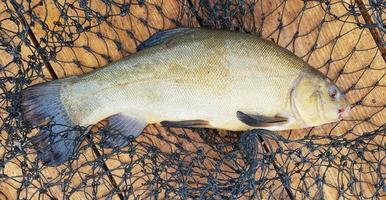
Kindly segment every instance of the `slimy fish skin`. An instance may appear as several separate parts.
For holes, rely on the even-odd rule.
[[[114,130],[104,139],[107,147],[127,145],[126,136],[138,136],[148,123],[160,123],[164,126],[173,127],[203,127],[239,131],[260,128],[274,131],[309,127],[337,121],[347,116],[350,106],[341,91],[325,76],[289,51],[269,41],[261,39],[253,35],[219,30],[179,28],[158,33],[154,35],[138,47],[139,51],[107,66],[84,75],[71,77],[31,86],[22,92],[22,109],[24,118],[33,125],[39,125],[50,119],[59,124],[66,125],[54,127],[51,137],[47,131],[42,131],[31,140],[37,148],[39,157],[48,165],[55,165],[63,162],[70,157],[77,145],[73,140],[80,134],[73,131],[65,131],[66,126],[70,127],[75,125],[88,126],[107,118],[107,130]]]

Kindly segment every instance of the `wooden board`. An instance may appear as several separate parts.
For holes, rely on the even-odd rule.
[[[91,29],[90,31],[84,34],[79,34],[79,38],[75,42],[77,45],[72,46],[71,48],[67,47],[58,52],[57,57],[58,61],[50,62],[59,78],[60,77],[79,74],[89,70],[106,64],[105,59],[98,59],[98,55],[101,51],[105,55],[111,54],[111,61],[117,60],[126,54],[115,49],[110,38],[115,37],[120,41],[127,43],[124,49],[127,53],[134,52],[136,43],[144,40],[150,36],[157,29],[167,29],[175,27],[175,24],[161,16],[158,12],[151,8],[153,4],[157,4],[161,5],[160,2],[149,2],[148,9],[150,16],[144,16],[147,14],[144,9],[137,6],[129,16],[121,17],[114,17],[110,24],[106,23],[102,24],[100,29],[96,30]],[[185,13],[181,14],[181,9],[186,9],[184,5],[178,4],[182,2],[172,1],[163,1],[162,9],[166,10],[162,12],[171,19],[175,19],[185,26],[197,26],[194,19],[188,18]],[[41,19],[45,19],[47,15],[49,20],[46,20],[50,30],[61,31],[55,25],[59,20],[63,24],[62,20],[59,16],[59,11],[54,3],[46,1],[44,5],[36,7],[35,11]],[[123,179],[127,178],[123,176],[124,168],[122,165],[129,162],[123,155],[114,156],[106,162],[108,167],[112,172],[116,183],[123,189],[130,186],[124,183],[131,182]],[[156,138],[159,132],[166,134],[167,132],[153,129],[153,133],[149,135],[144,134],[138,138],[139,143],[147,140],[161,149],[167,145]],[[118,30],[116,35],[109,37],[96,38],[95,36],[98,31],[104,35],[112,31],[112,27],[122,29],[130,30],[138,40],[133,39],[133,36],[128,36],[126,32]],[[46,33],[44,28],[37,25],[32,29],[39,41]],[[65,63],[64,59],[78,59],[78,57],[83,57],[82,61],[89,63],[87,64],[81,63],[81,68],[71,63]],[[140,18],[146,19],[149,23],[153,23],[156,28],[150,29],[146,27],[140,22]],[[134,186],[138,192],[142,192],[140,189],[141,181],[137,181]],[[94,9],[98,9],[103,10],[103,5],[94,5]],[[85,52],[84,44],[87,44],[90,48]],[[47,6],[50,12],[45,12],[44,6]],[[210,148],[206,144],[206,150],[210,152]],[[138,162],[137,158],[130,162]],[[132,178],[137,179],[138,174]],[[178,132],[184,132],[181,128]],[[137,171],[142,170],[139,166]],[[69,15],[73,14],[70,10]],[[93,53],[90,53],[91,49]],[[204,171],[201,169],[201,173]]]
[[[374,90],[370,90],[377,80],[385,81],[386,68],[385,63],[368,30],[358,28],[353,17],[346,17],[347,11],[343,4],[331,2],[331,15],[324,16],[325,5],[309,2],[302,16],[304,21],[299,28],[295,25],[284,27],[279,36],[279,31],[274,32],[271,37],[276,37],[275,41],[291,50],[296,54],[302,57],[312,65],[320,70],[337,83],[337,85],[345,91],[349,90],[346,95],[349,101],[354,104],[360,100],[365,100],[362,104],[355,106],[348,119],[340,123],[315,128],[310,135],[342,135],[352,128],[352,133],[344,137],[350,140],[365,132],[373,130],[386,122],[386,111],[383,107],[386,103],[381,97],[384,90],[382,86],[376,86]],[[305,166],[302,173],[292,175],[292,188],[302,188],[302,193],[296,193],[298,198],[305,198],[306,191],[311,195],[320,192],[316,187],[305,187],[312,184],[312,180],[307,184],[299,185],[300,177],[304,175],[310,178],[318,174],[326,173],[323,195],[329,199],[338,199],[338,188],[342,188],[347,191],[344,198],[349,198],[353,193],[348,190],[348,178],[352,172],[341,171],[333,166],[342,166],[344,161],[339,161],[338,158],[352,153],[353,149],[344,148],[332,150],[337,159],[332,167],[321,167],[315,171],[311,168]],[[284,24],[295,19],[291,13],[296,10],[302,9],[303,5],[299,4],[285,5],[282,15]],[[283,166],[290,166],[289,172],[295,169],[292,163],[300,162],[300,157],[290,155],[290,158],[278,158],[278,162],[283,162]],[[375,193],[373,184],[361,184],[361,191],[366,198]],[[281,135],[295,139],[304,137],[304,131],[294,131],[289,136],[287,132]],[[293,29],[299,29],[299,35],[307,33],[304,37],[299,37],[295,42],[291,42],[295,33]],[[371,176],[376,174],[364,174],[355,176],[372,181]],[[322,151],[314,154],[315,158],[308,154],[307,158],[317,160],[318,153],[325,153],[329,151],[324,149]],[[294,150],[302,145],[287,145],[289,149]],[[374,143],[381,144],[382,137],[374,138]],[[312,54],[307,54],[315,44],[316,48]],[[371,116],[370,121],[366,123],[364,119]],[[303,147],[302,151],[306,154],[307,150]],[[275,19],[266,23],[273,24]],[[338,16],[338,20],[334,20],[334,15]],[[344,75],[337,75],[341,70]],[[321,25],[323,18],[326,22]],[[373,102],[369,99],[378,99]],[[313,27],[315,31],[309,32]],[[355,195],[359,195],[357,190]],[[267,31],[270,35],[272,32]],[[263,30],[263,38],[265,34]],[[356,47],[356,51],[352,51]],[[316,41],[315,43],[309,41]]]
[[[136,152],[134,154],[130,146],[123,149],[111,159],[106,161],[113,174],[120,188],[126,188],[133,187],[133,192],[124,196],[128,198],[153,199],[156,195],[160,198],[168,197],[174,199],[179,199],[186,195],[193,198],[216,196],[213,197],[218,198],[231,198],[229,194],[213,194],[209,188],[205,193],[202,189],[208,186],[208,180],[217,180],[219,185],[232,188],[237,186],[231,184],[236,180],[242,179],[238,171],[246,171],[249,165],[240,153],[232,153],[233,147],[231,142],[237,142],[239,135],[236,133],[231,133],[224,131],[217,133],[213,133],[209,131],[202,131],[202,132],[176,128],[168,129],[153,124],[148,126],[142,134],[136,138],[135,147]],[[275,169],[271,164],[263,167],[259,165],[255,172],[256,181],[263,177],[271,180],[267,181],[264,185],[258,186],[254,195],[252,190],[244,195],[263,198],[274,197],[284,199],[290,199],[285,190],[281,185]],[[156,180],[174,188],[182,190],[183,184],[191,189],[185,193],[176,193],[172,192],[165,194],[165,190],[157,194],[158,187],[162,188],[162,185],[151,187],[148,183]],[[152,152],[148,149],[143,149],[143,147],[157,147],[157,152]],[[129,177],[125,171],[128,167],[133,168],[132,173]],[[209,134],[213,137],[212,141],[206,140]],[[262,152],[261,146],[259,146],[259,152]],[[268,195],[268,191],[274,192]],[[207,135],[204,138],[202,134]],[[104,149],[109,153],[111,151]],[[218,169],[221,169],[222,174]]]
[[[385,110],[380,107],[386,104],[386,100],[382,97],[383,87],[377,86],[372,90],[366,87],[374,84],[379,78],[385,74],[385,63],[374,44],[371,36],[366,29],[357,29],[354,23],[345,22],[343,13],[348,12],[339,4],[333,4],[332,9],[341,18],[336,22],[325,22],[319,27],[321,19],[333,20],[333,16],[324,16],[324,5],[320,5],[316,2],[309,2],[306,10],[302,16],[296,15],[303,7],[303,2],[289,0],[285,5],[282,1],[257,1],[254,15],[237,15],[236,20],[230,22],[230,28],[242,26],[244,30],[253,30],[253,24],[257,27],[262,37],[269,38],[293,51],[301,57],[336,81],[339,86],[345,90],[353,86],[362,89],[348,92],[349,102],[355,102],[364,97],[363,104],[373,106],[356,106],[351,120],[340,123],[331,134],[336,135],[353,126],[357,122],[353,131],[360,134],[375,127],[367,122],[357,123],[373,113],[378,112],[369,120],[373,123],[380,125],[385,123]],[[120,8],[113,6],[112,12],[118,15],[98,22],[95,17],[89,21],[82,18],[75,18],[83,22],[81,28],[91,27],[89,32],[78,34],[76,24],[69,29],[64,29],[59,24],[71,24],[70,20],[65,20],[60,14],[60,10],[66,10],[69,16],[85,17],[85,13],[80,12],[76,8],[80,7],[79,1],[57,1],[44,1],[42,5],[32,3],[33,11],[39,18],[47,23],[48,27],[43,27],[37,22],[32,30],[39,43],[44,47],[44,39],[54,42],[57,54],[55,60],[51,60],[50,63],[58,77],[62,77],[84,73],[106,64],[110,61],[115,61],[130,53],[135,52],[135,46],[160,29],[168,29],[176,26],[172,19],[180,21],[183,26],[198,26],[196,20],[187,14],[186,5],[180,5],[188,2],[169,0],[163,2],[160,12],[157,7],[162,1],[148,1],[143,5],[133,5],[130,9],[130,13],[120,17]],[[182,139],[158,127],[149,126],[144,134],[138,138],[138,142],[151,143],[161,148],[163,152],[170,153],[177,149],[176,144],[181,145],[185,149],[195,152],[198,148],[186,139]],[[115,182],[122,187],[130,186],[130,181],[125,183],[127,177],[122,176],[126,166],[133,162],[138,163],[140,158],[129,158],[122,155],[117,155],[106,162],[108,167],[112,171]],[[329,168],[326,180],[332,186],[338,186],[337,177],[344,176],[338,170]],[[195,133],[191,132],[187,134],[203,149],[214,157],[218,156],[209,149]],[[89,7],[103,15],[106,6],[99,1],[88,2]],[[337,197],[337,192],[334,188],[327,186],[324,191],[325,197],[333,199]],[[277,163],[285,166],[290,162],[300,158],[294,157],[276,157]],[[66,46],[59,45],[59,38],[69,39],[69,37],[77,38],[74,43]],[[280,133],[289,138],[302,138],[304,134],[300,132]],[[97,190],[100,198],[110,188],[89,188],[88,193]],[[330,130],[332,126],[325,126],[313,131],[312,134],[326,134],[326,130]],[[81,173],[72,179],[75,188],[82,183]],[[297,187],[299,183],[296,179],[302,174],[294,174],[291,186]],[[137,171],[133,170],[136,178],[143,176],[143,168],[139,167]],[[141,183],[153,177],[145,179],[138,179],[134,185],[141,189]],[[82,171],[85,175],[91,170],[88,165],[83,165]],[[363,188],[365,195],[372,193],[371,186]],[[106,176],[101,185],[112,186]],[[7,173],[21,173],[9,166]],[[346,74],[337,78],[337,72],[343,69]],[[312,196],[316,192],[315,187],[307,188]],[[270,13],[262,23],[261,19],[262,13]],[[86,194],[79,192],[72,198],[80,198]],[[95,160],[97,156],[90,152],[89,160]],[[315,41],[317,45],[315,51],[311,54],[307,53],[314,47]],[[386,79],[382,78],[378,85],[386,85]],[[283,24],[280,30],[278,21],[281,17]],[[148,28],[142,21],[147,21],[152,28]],[[162,176],[172,173],[166,169]],[[205,180],[197,177],[196,182],[201,182]],[[339,33],[341,35],[338,41],[334,40]],[[60,189],[51,193],[57,193],[60,198]],[[350,52],[356,44],[357,51]],[[296,145],[286,147],[294,150]],[[28,21],[30,16],[26,12],[25,16]],[[362,71],[363,66],[371,66]],[[198,9],[201,14],[206,10]],[[48,174],[57,174],[51,170]],[[215,0],[208,3],[215,5]],[[45,38],[47,30],[49,37]],[[98,149],[101,152],[109,150]],[[159,135],[165,136],[160,140]],[[92,27],[100,23],[99,27]],[[187,156],[186,161],[192,159]],[[198,1],[193,1],[198,6]],[[200,16],[205,20],[205,15]],[[294,192],[295,195],[302,195]]]
[[[67,176],[70,183],[68,188],[61,187],[59,181],[55,184],[50,183],[58,180],[60,177],[62,181],[66,175],[62,174],[72,167],[62,166],[57,168],[40,166],[43,164],[38,163],[39,172],[29,171],[25,171],[26,167],[20,167],[27,164],[29,168],[37,168],[32,166],[36,160],[36,156],[33,149],[29,148],[24,148],[27,152],[28,156],[19,155],[14,158],[6,158],[3,160],[4,156],[9,157],[9,150],[22,144],[6,144],[7,132],[1,132],[0,156],[5,165],[0,171],[1,175],[7,176],[1,178],[0,187],[0,199],[47,199],[55,197],[59,199],[63,197],[63,190],[67,191],[74,190],[82,185],[83,181],[91,186],[93,176],[88,178],[84,175],[91,174],[91,170],[96,173],[99,171],[104,172],[104,169],[99,167],[93,169],[86,163],[90,160],[97,158],[91,148],[82,152],[82,156],[73,164],[72,168],[78,172],[72,177]],[[2,70],[1,76],[12,77],[12,74],[17,74],[19,69],[27,69],[31,64],[24,61],[32,59],[29,56],[37,55],[36,46],[27,32],[26,35],[29,43],[23,43],[16,35],[17,31],[25,30],[23,20],[16,13],[13,6],[10,2],[0,2],[0,18],[2,30],[0,32],[1,40],[8,40],[13,48],[20,45],[20,53],[21,63],[17,64],[8,52],[0,50],[0,65],[8,70]],[[103,191],[108,191],[111,189],[105,187],[111,183],[98,185],[93,188],[88,188],[83,191],[89,194],[85,194],[80,192],[74,191],[72,197],[76,199],[84,199],[95,190],[98,191],[95,196],[100,197],[104,196]],[[52,77],[43,62],[41,72],[35,72],[33,77],[31,71],[27,72],[33,79],[32,84],[36,84],[40,82],[50,81]],[[109,181],[108,177],[100,177],[101,181]],[[31,135],[37,134],[37,130],[32,130]],[[41,59],[32,64],[41,64]],[[41,76],[36,79],[37,74]],[[9,13],[13,13],[12,18]],[[13,85],[9,85],[8,90]],[[31,179],[26,179],[29,177],[34,177]],[[23,182],[28,185],[23,186]]]
[[[355,106],[349,118],[342,122],[323,126],[313,129],[310,134],[304,130],[288,132],[281,132],[280,135],[293,139],[300,139],[312,135],[330,135],[335,136],[342,135],[352,128],[351,133],[344,137],[350,140],[367,131],[371,131],[386,123],[386,101],[384,97],[386,65],[368,29],[361,28],[356,25],[357,20],[363,24],[365,20],[360,16],[356,19],[347,15],[348,10],[342,2],[334,1],[329,2],[329,5],[315,1],[289,1],[277,0],[275,1],[248,1],[239,8],[234,5],[226,7],[232,12],[222,13],[220,8],[227,5],[221,1],[195,1],[196,7],[203,19],[213,10],[217,10],[217,19],[228,19],[227,24],[218,24],[210,20],[205,23],[218,28],[224,26],[233,29],[256,32],[263,38],[269,39],[290,50],[335,81],[339,87],[346,91],[349,102],[354,104],[359,101],[364,101]],[[303,195],[307,193],[312,196],[322,192],[326,199],[338,199],[338,188],[347,189],[348,177],[350,172],[341,171],[332,167],[320,167],[316,171],[307,164],[296,174],[292,174],[291,189],[296,198],[309,198]],[[295,155],[289,156],[277,154],[276,161],[289,171],[296,170],[294,163],[301,162],[301,158]],[[375,173],[364,174],[355,176],[369,181],[369,184],[362,184],[361,190],[363,195],[368,197],[375,193],[371,176]],[[326,171],[326,184],[321,192],[314,186],[309,187],[313,182],[312,177]],[[276,148],[280,145],[287,153],[298,148],[306,154],[308,153],[303,144],[282,144],[276,144]],[[344,148],[337,152],[331,152],[338,157],[347,154],[356,152]],[[373,157],[375,164],[381,162],[380,158],[385,157],[384,152]],[[374,138],[373,142],[382,146],[382,136]],[[311,153],[306,157],[311,160],[317,160],[318,154]],[[300,184],[300,179],[304,175],[308,177],[305,184]],[[253,13],[247,12],[250,5],[256,8]],[[337,159],[334,165],[339,166],[343,164]],[[269,140],[270,143],[275,144],[275,140]],[[350,191],[345,195],[352,195]],[[246,11],[243,15],[242,8]],[[295,191],[299,188],[303,191]],[[322,151],[317,153],[327,153]]]
[[[89,1],[87,5],[92,12],[88,21],[85,13],[79,10],[82,6],[76,0],[68,1],[55,1],[49,0],[40,5],[36,6],[33,10],[40,20],[44,20],[48,27],[44,27],[36,23],[32,30],[38,41],[48,39],[51,44],[57,47],[56,59],[49,62],[53,67],[56,74],[60,77],[82,74],[105,65],[110,62],[115,61],[127,55],[136,51],[136,46],[156,32],[160,30],[170,29],[176,27],[176,25],[185,26],[195,26],[195,21],[187,14],[186,5],[177,0],[169,0],[165,1],[157,0],[153,0],[140,3],[140,1],[132,1],[130,5],[130,9],[122,14],[122,5],[106,5],[101,1]],[[76,17],[80,24],[68,28],[71,21],[65,17],[60,15],[62,9],[65,9],[68,17]],[[58,38],[63,38],[64,41],[74,41],[65,46],[62,45]],[[110,16],[106,15],[106,7],[111,8],[109,11]],[[87,31],[78,32],[80,28]]]
[[[61,8],[67,9],[68,16],[79,16],[84,17],[85,13],[78,12],[77,8],[81,6],[78,1],[60,1],[56,2],[48,0],[43,2],[43,4],[36,3],[32,3],[33,13],[37,15],[39,20],[45,20],[47,28],[36,22],[32,29],[32,31],[37,39],[43,46],[47,43],[54,44],[57,49],[56,59],[49,61],[58,78],[74,75],[82,74],[117,60],[128,54],[136,51],[136,46],[156,32],[160,30],[164,30],[173,28],[177,25],[190,26],[195,26],[196,22],[186,12],[186,6],[178,1],[148,1],[141,5],[139,2],[131,2],[130,11],[121,16],[121,8],[117,6],[111,5],[112,10],[110,14],[116,15],[99,22],[93,17],[90,21],[78,19],[83,23],[83,28],[98,26],[82,33],[77,33],[75,28],[65,29],[59,25],[65,23],[67,27],[69,22],[60,15]],[[114,181],[100,185],[107,185],[113,188],[117,183],[128,182],[117,175],[116,171],[120,171],[121,166],[114,170],[116,166],[106,162],[108,169],[112,171],[114,176]],[[101,1],[91,1],[88,5],[95,13],[99,12],[102,17],[106,7]],[[57,38],[69,38],[71,34],[74,39],[74,43],[67,46],[62,46]],[[117,160],[124,163],[126,159],[116,156],[112,156],[111,160]],[[98,188],[98,192],[102,194],[107,194],[109,190]],[[74,178],[75,182],[79,182],[82,178]],[[26,18],[31,19],[30,15],[26,12]],[[87,192],[92,195],[91,189],[82,192]],[[128,185],[120,185],[121,190]],[[103,154],[103,148],[99,151]],[[143,23],[147,21],[147,26]],[[90,158],[95,158],[95,156],[90,156]]]
[[[16,35],[15,31],[22,27],[21,20],[16,20],[18,17],[10,3],[0,2],[0,21],[2,29],[0,31],[0,38],[4,43],[8,42],[9,46],[8,47],[9,51],[5,49],[0,50],[0,65],[2,69],[0,77],[11,77],[18,73],[19,69],[27,69],[28,65],[24,60],[28,60],[28,56],[32,55],[33,48],[23,43]],[[16,147],[18,141],[16,140],[14,144],[7,143],[9,135],[5,130],[2,130],[0,134],[0,162],[5,165],[0,170],[1,177],[0,180],[0,199],[17,199],[17,190],[22,187],[21,183],[26,172],[23,172],[21,166],[25,159],[22,155],[18,155],[14,158],[9,158],[9,152]],[[20,61],[19,63],[15,62],[14,57],[10,54],[17,49],[14,49],[20,45],[19,57]],[[9,114],[3,110],[9,102],[6,101],[2,101],[2,112],[0,114],[3,120]],[[14,92],[12,88],[14,87],[14,83],[7,83],[6,89]],[[24,194],[29,196],[33,194],[33,191],[26,191]],[[34,83],[43,82],[42,78],[33,81]],[[13,132],[15,138],[21,135],[17,132]],[[46,69],[43,68],[43,73],[48,74]],[[50,76],[45,77],[50,79]],[[28,157],[33,160],[33,157]],[[9,8],[10,12],[7,11]]]

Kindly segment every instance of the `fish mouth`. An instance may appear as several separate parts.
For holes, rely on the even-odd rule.
[[[349,113],[352,107],[351,105],[348,105],[344,108],[342,108],[338,109],[338,118],[339,120],[343,120],[343,119],[348,117],[349,115]]]

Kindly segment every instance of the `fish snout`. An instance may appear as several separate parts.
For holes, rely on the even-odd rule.
[[[340,120],[342,120],[350,115],[349,114],[349,113],[352,107],[351,105],[346,105],[344,108],[342,105],[342,107],[338,109],[338,116]]]

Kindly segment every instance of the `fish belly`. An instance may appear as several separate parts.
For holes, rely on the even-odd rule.
[[[71,97],[78,100],[72,102],[73,107],[71,112],[74,120],[75,118],[78,124],[84,125],[93,124],[105,118],[117,113],[124,113],[131,116],[138,117],[145,120],[149,123],[156,123],[166,120],[171,121],[196,120],[204,120],[208,121],[211,127],[229,130],[244,130],[252,128],[246,125],[237,119],[236,112],[241,111],[268,116],[282,115],[287,115],[286,105],[289,98],[287,93],[282,93],[280,86],[286,86],[291,82],[291,78],[276,77],[270,78],[225,77],[221,78],[213,76],[209,76],[205,78],[186,75],[188,76],[168,79],[151,80],[132,82],[127,84],[96,91],[96,93],[84,92],[88,96]],[[95,88],[95,82],[85,84],[84,82],[78,85],[77,92],[71,92],[80,94],[88,88]]]

